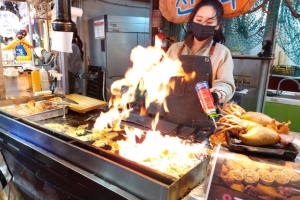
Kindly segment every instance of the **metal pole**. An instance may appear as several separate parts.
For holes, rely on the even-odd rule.
[[[33,45],[32,34],[31,18],[30,13],[30,5],[27,1],[28,20],[29,20],[28,24],[29,32],[30,38],[29,36],[29,41],[30,45]],[[32,61],[32,65],[35,66],[34,55],[34,49],[31,49]]]
[[[269,79],[270,74],[269,73],[271,65],[271,59],[261,60],[261,65],[260,69],[258,87],[258,98],[256,110],[258,112],[262,112],[264,111],[264,107],[266,95],[268,87]],[[269,1],[269,7],[268,11],[272,14],[269,14],[267,18],[266,23],[267,24],[272,22],[273,26],[272,24],[271,30],[266,30],[265,32],[264,39],[268,39],[272,41],[272,52],[274,52],[276,42],[275,41],[275,35],[277,27],[278,19],[279,8],[281,7],[282,0],[271,0],[273,1]]]

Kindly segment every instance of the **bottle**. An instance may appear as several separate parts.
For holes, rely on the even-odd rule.
[[[57,71],[55,70],[50,70],[48,71],[52,79],[50,89],[52,92],[53,95],[54,93],[54,91],[56,87],[57,83],[57,78],[53,76],[53,73],[57,73]]]
[[[215,120],[216,116],[217,118],[216,108],[217,108],[214,102],[214,100],[210,91],[210,89],[207,82],[205,81],[204,81],[196,84],[195,88],[203,110],[213,121],[216,127]]]
[[[65,92],[62,88],[62,85],[61,80],[62,74],[58,73],[53,73],[52,75],[57,79],[57,83],[56,87],[54,91],[54,95],[55,97],[59,97],[64,98],[65,96]]]
[[[33,92],[37,92],[41,91],[41,85],[40,78],[40,74],[37,68],[34,68],[32,72],[31,71],[32,85]]]
[[[50,87],[48,76],[48,74],[46,70],[42,67],[42,69],[40,69],[40,73],[41,85],[42,91],[48,91]]]
[[[168,41],[166,40],[166,36],[165,35],[161,29],[158,29],[158,34],[156,35],[161,41],[161,49],[162,49],[166,52],[168,50],[168,46],[166,45],[168,45]]]

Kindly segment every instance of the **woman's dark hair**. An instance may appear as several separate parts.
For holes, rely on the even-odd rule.
[[[189,17],[189,19],[188,23],[191,24],[193,21],[196,14],[201,7],[206,6],[212,6],[216,11],[216,15],[219,27],[219,29],[215,31],[213,38],[214,41],[221,43],[225,43],[225,38],[222,31],[222,21],[224,13],[224,10],[222,4],[217,0],[202,0],[197,4],[196,4],[191,13]]]
[[[72,43],[76,44],[79,48],[81,53],[81,58],[83,62],[84,59],[84,53],[82,49],[83,47],[83,43],[80,38],[77,32],[77,29],[76,29],[73,34],[73,38]]]

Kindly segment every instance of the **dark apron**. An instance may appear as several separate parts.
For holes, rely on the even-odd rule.
[[[163,119],[180,124],[195,128],[199,128],[205,130],[209,130],[214,131],[214,126],[213,121],[204,113],[200,104],[195,88],[196,83],[203,81],[207,81],[211,88],[212,80],[212,68],[209,56],[182,55],[181,54],[184,47],[183,45],[179,51],[179,58],[182,63],[182,66],[185,72],[185,73],[189,74],[195,71],[196,75],[194,79],[186,82],[183,77],[172,77],[170,81],[175,81],[175,85],[174,89],[166,99],[167,106],[170,111],[164,113]],[[216,43],[214,41],[209,53],[210,57],[213,53],[214,49]]]

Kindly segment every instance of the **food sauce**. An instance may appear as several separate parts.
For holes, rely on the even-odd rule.
[[[36,69],[34,69],[31,74],[32,82],[32,86],[33,92],[37,92],[41,91],[41,87],[40,74],[38,70]]]

